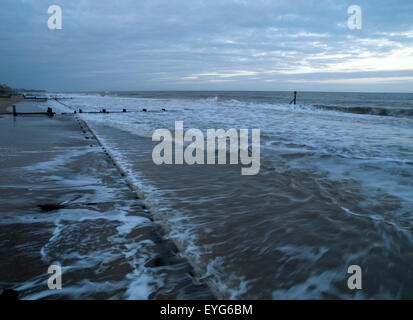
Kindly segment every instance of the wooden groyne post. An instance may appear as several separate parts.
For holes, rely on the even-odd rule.
[[[52,108],[48,107],[47,112],[47,113],[49,117],[53,117],[54,116],[54,112],[53,112]]]
[[[294,91],[294,96],[293,100],[288,104],[292,104],[292,102],[295,106],[296,105],[297,95],[297,91]]]

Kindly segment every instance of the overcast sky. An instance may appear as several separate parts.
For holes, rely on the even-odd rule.
[[[407,0],[210,0],[1,0],[0,19],[0,82],[19,88],[35,88],[59,91],[96,90],[277,90],[360,91],[413,92],[413,0]],[[352,30],[347,27],[348,7],[354,3],[362,8],[362,30]],[[54,4],[61,6],[63,15],[62,30],[49,30],[47,22],[49,18],[48,7]]]

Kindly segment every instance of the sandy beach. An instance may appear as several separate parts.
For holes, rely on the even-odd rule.
[[[0,97],[0,114],[3,113],[7,113],[12,111],[8,108],[17,103],[23,100],[23,97],[21,96],[13,96],[10,98],[4,98]]]
[[[205,299],[214,298],[207,285],[194,282],[192,268],[178,253],[173,243],[164,238],[162,230],[153,220],[143,201],[128,186],[124,178],[112,160],[95,139],[85,123],[73,115],[56,115],[53,119],[45,116],[13,117],[5,115],[0,118],[0,148],[2,152],[0,159],[0,188],[2,194],[0,216],[0,284],[1,290],[12,289],[19,291],[19,299],[127,299],[179,299],[192,298]],[[62,290],[49,290],[47,285],[48,267],[53,264],[61,265],[63,274]],[[47,105],[21,101],[17,108],[32,111],[42,111]]]

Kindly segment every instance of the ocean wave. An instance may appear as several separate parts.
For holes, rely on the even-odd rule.
[[[293,105],[286,103],[272,103],[266,102],[246,101],[230,98],[232,99],[222,99],[216,96],[212,98],[212,96],[205,99],[198,99],[199,102],[207,104],[212,104],[218,106],[241,108],[246,107],[262,108],[263,109],[273,109],[287,111],[324,112],[322,111],[333,112],[338,112],[355,114],[366,115],[386,116],[405,117],[413,117],[413,109],[405,108],[378,107],[376,106],[343,106],[319,104],[308,104],[308,103]]]
[[[323,110],[332,111],[336,111],[348,113],[361,114],[375,115],[380,116],[404,116],[413,117],[413,109],[402,109],[379,107],[345,107],[341,106],[319,105],[312,105],[316,108]]]

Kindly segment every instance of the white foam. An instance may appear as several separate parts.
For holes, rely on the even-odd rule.
[[[262,136],[261,155],[268,165],[279,172],[295,169],[314,173],[314,176],[327,177],[333,181],[354,180],[372,197],[382,194],[389,194],[401,200],[401,207],[396,214],[413,207],[413,202],[411,198],[412,186],[408,173],[413,174],[410,163],[413,163],[412,148],[411,142],[413,138],[412,126],[413,121],[409,119],[401,119],[396,122],[394,118],[342,113],[337,111],[320,110],[310,106],[243,102],[238,100],[221,100],[216,97],[194,100],[171,100],[86,96],[74,96],[72,104],[95,111],[105,108],[109,111],[124,108],[135,111],[145,108],[149,111],[158,111],[164,106],[168,111],[163,113],[148,112],[125,114],[82,114],[81,116],[95,132],[101,142],[127,174],[128,179],[145,197],[145,201],[157,217],[170,227],[169,237],[173,238],[182,250],[182,254],[192,261],[201,265],[205,273],[224,296],[230,298],[239,298],[248,292],[249,280],[244,279],[242,274],[238,275],[228,273],[223,266],[227,263],[222,257],[203,262],[202,257],[210,249],[200,246],[197,234],[200,228],[185,218],[185,209],[171,211],[165,198],[168,190],[156,188],[149,178],[134,169],[127,154],[115,148],[106,137],[104,130],[99,130],[99,126],[108,126],[119,129],[137,136],[149,137],[156,128],[167,128],[173,131],[175,119],[184,121],[185,129],[196,128],[203,130],[210,128],[260,128]],[[273,298],[289,298],[293,299],[308,298],[320,299],[322,291],[335,292],[332,283],[337,280],[337,270],[329,270],[321,273],[310,275],[305,281],[288,288],[278,289],[273,292]],[[138,268],[131,276],[132,286],[128,293],[128,297],[147,297],[150,290],[147,275]],[[348,214],[367,218],[379,223],[389,223],[399,227],[397,223],[378,214],[365,215],[340,206]],[[301,251],[293,247],[283,248],[294,255],[313,261],[318,259],[323,250],[313,255],[310,250]],[[118,228],[119,234],[131,232],[127,226]],[[375,192],[372,187],[381,186],[381,192]],[[398,169],[404,175],[397,175],[391,178]],[[355,298],[366,298],[360,293]],[[406,234],[406,230],[401,228],[402,232]],[[315,286],[317,290],[310,290]]]

